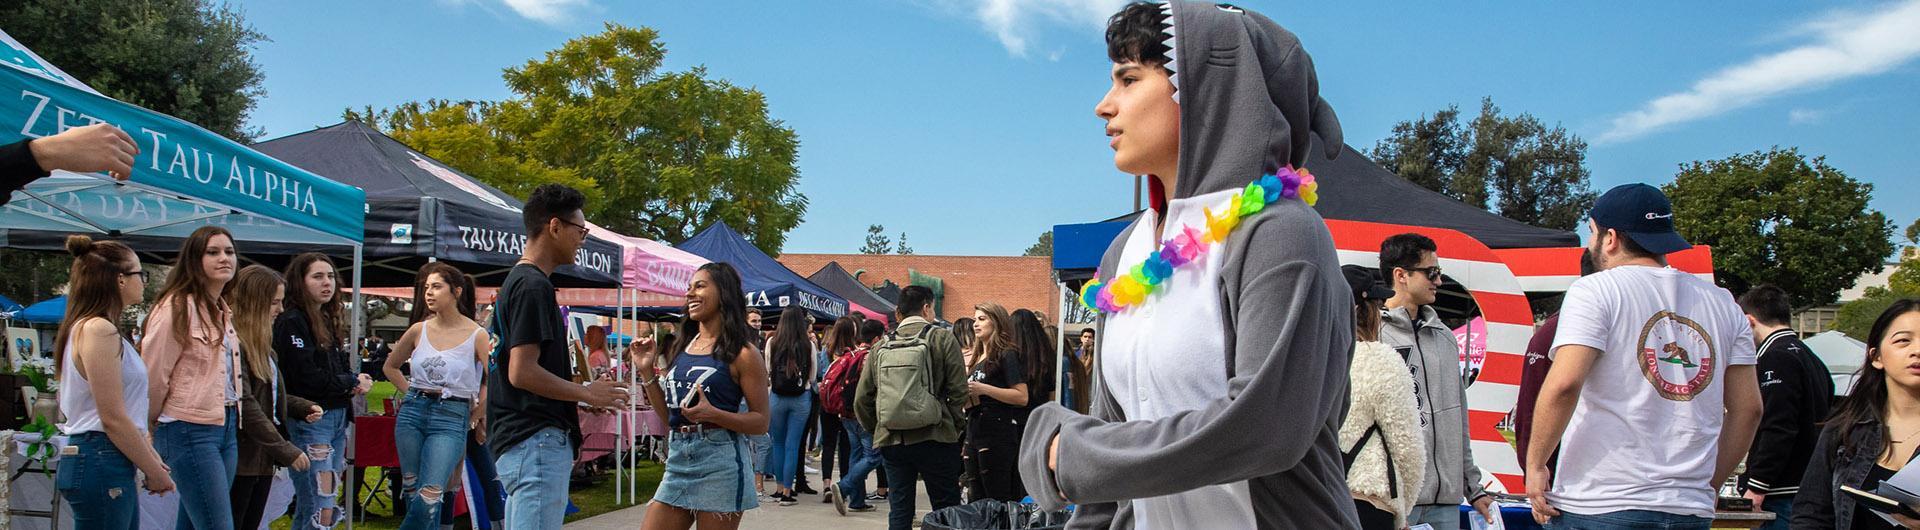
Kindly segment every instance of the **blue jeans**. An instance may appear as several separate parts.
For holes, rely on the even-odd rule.
[[[556,529],[562,526],[568,501],[569,480],[573,462],[573,448],[567,435],[558,428],[548,427],[537,432],[527,439],[507,449],[498,456],[496,465],[508,498],[505,508],[505,520],[508,529]]]
[[[141,492],[135,485],[135,467],[103,432],[84,432],[69,437],[67,444],[75,454],[61,456],[58,463],[55,484],[57,489],[70,506],[75,528],[129,530],[138,529],[138,500]]]
[[[155,449],[169,468],[180,498],[175,528],[182,530],[233,530],[234,525],[230,494],[237,467],[237,408],[228,407],[225,412],[225,425],[203,425],[180,421],[160,423],[154,435]]]
[[[1791,520],[1794,495],[1781,495],[1774,497],[1769,497],[1761,505],[1762,510],[1776,515],[1776,519],[1756,528],[1760,530],[1788,530]]]
[[[349,408],[324,410],[320,421],[312,423],[298,420],[286,422],[292,444],[306,452],[311,466],[307,471],[287,470],[296,489],[290,528],[333,528],[343,516],[336,499],[341,486],[341,478],[345,468],[345,453],[347,428],[351,421]],[[324,510],[332,515],[323,520],[320,516]]]
[[[394,439],[400,465],[407,506],[406,514],[399,528],[403,530],[435,530],[440,520],[439,513],[450,474],[458,469],[464,452],[471,405],[467,402],[446,400],[409,390],[397,414]]]
[[[803,441],[805,428],[811,409],[811,391],[794,396],[772,395],[771,412],[769,428],[772,444],[769,464],[778,486],[791,489],[799,472],[799,448]]]
[[[882,458],[873,445],[871,434],[865,430],[857,420],[849,418],[841,418],[842,426],[851,449],[851,460],[842,478],[838,484],[841,493],[847,497],[847,503],[850,508],[863,508],[867,506],[865,486],[869,473],[880,466]]]
[[[1562,516],[1552,518],[1545,526],[1548,530],[1709,530],[1713,520],[1706,518],[1645,510],[1627,510],[1593,515],[1583,515],[1564,512]]]

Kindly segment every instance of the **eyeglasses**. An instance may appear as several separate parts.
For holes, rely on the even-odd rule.
[[[1429,281],[1439,281],[1442,276],[1442,269],[1437,265],[1432,267],[1417,267],[1409,268],[1403,267],[1402,269],[1411,272],[1420,273],[1424,273]]]
[[[144,284],[150,280],[150,271],[144,270],[140,270],[129,272],[125,272],[119,273],[123,276],[138,276]]]
[[[580,236],[585,238],[589,233],[589,228],[583,224],[579,224],[563,218],[555,218],[563,223],[578,229]]]

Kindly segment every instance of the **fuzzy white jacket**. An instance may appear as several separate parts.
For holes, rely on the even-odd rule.
[[[1359,453],[1347,474],[1347,482],[1354,498],[1368,501],[1377,508],[1394,513],[1397,527],[1404,527],[1408,515],[1415,504],[1423,482],[1427,456],[1412,380],[1405,361],[1391,348],[1381,342],[1357,342],[1350,366],[1350,401],[1348,414],[1339,434],[1342,452],[1349,452],[1371,426],[1378,425],[1379,430]],[[1390,495],[1387,469],[1389,448],[1398,485],[1397,496]]]

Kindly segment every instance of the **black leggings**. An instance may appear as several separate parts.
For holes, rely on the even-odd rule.
[[[830,483],[833,479],[837,461],[841,476],[845,475],[847,469],[851,464],[851,448],[845,437],[845,432],[838,415],[823,412],[818,415],[819,420],[818,424],[821,435],[821,456],[820,469],[822,478]]]
[[[235,528],[250,530],[259,528],[269,496],[274,476],[256,476],[236,475],[230,493],[230,498]]]
[[[1017,470],[1019,447],[1023,430],[1019,422],[1013,418],[1005,418],[992,414],[974,414],[969,420],[966,428],[967,442],[965,449],[972,473],[969,483],[972,500],[995,499],[1010,502],[1020,502],[1027,494]]]

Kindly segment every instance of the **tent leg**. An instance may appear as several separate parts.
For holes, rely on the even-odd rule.
[[[350,364],[356,374],[360,373],[362,363],[358,352],[364,332],[364,318],[365,312],[362,286],[364,249],[363,245],[354,245],[353,250],[353,286],[352,304],[353,308],[349,348],[350,356]],[[348,530],[354,530],[354,512],[358,499],[349,498],[344,505]],[[348,439],[352,440],[352,433],[350,429]],[[353,469],[349,467],[348,472],[353,473]],[[359,398],[364,403],[364,396]]]
[[[624,414],[616,412],[615,475],[616,494],[614,502],[619,503],[624,497],[624,479],[626,475],[624,453],[621,448],[626,444],[625,435],[626,428]],[[619,330],[624,327],[624,308],[621,304],[624,299],[625,289],[616,288],[615,322],[609,328],[615,330],[614,335],[618,336],[622,334]],[[630,340],[633,335],[626,335]],[[616,380],[620,379],[616,372]]]
[[[1059,390],[1064,388],[1067,377],[1067,369],[1069,365],[1066,360],[1070,354],[1065,349],[1066,345],[1065,314],[1068,306],[1064,297],[1067,290],[1064,282],[1057,284],[1059,291],[1055,293],[1056,309],[1056,356],[1055,360],[1056,368],[1055,396],[1054,401],[1062,401],[1066,393]]]

